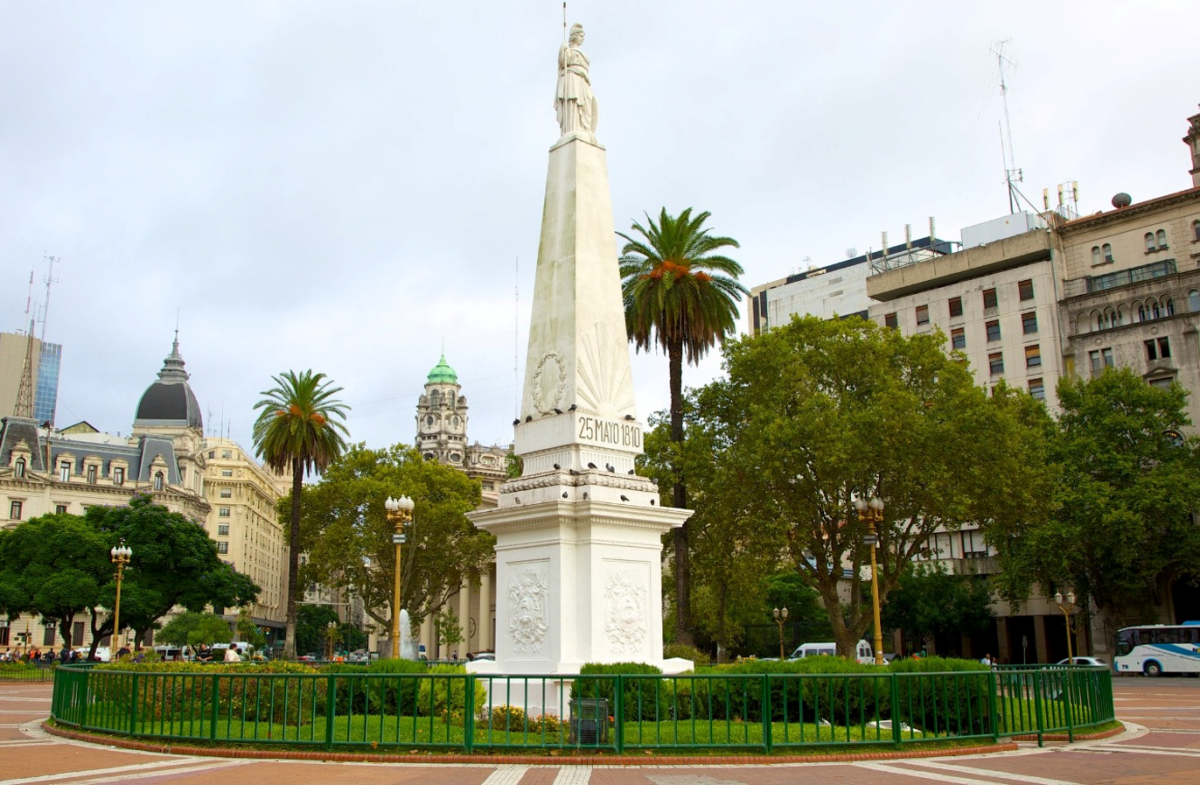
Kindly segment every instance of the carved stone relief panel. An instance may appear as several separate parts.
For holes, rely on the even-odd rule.
[[[616,655],[645,655],[649,629],[649,565],[637,563],[610,561],[604,564],[604,630],[611,652]]]
[[[549,566],[547,559],[536,562],[524,562],[510,565],[508,596],[510,610],[509,631],[515,652],[521,654],[540,654],[548,628]]]

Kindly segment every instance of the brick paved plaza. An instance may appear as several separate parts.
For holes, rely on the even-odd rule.
[[[1117,714],[1131,729],[1121,736],[1072,746],[1023,744],[1019,752],[983,756],[834,764],[783,764],[756,766],[712,766],[578,767],[505,765],[499,757],[495,765],[370,764],[240,760],[132,752],[60,739],[46,734],[39,725],[48,713],[51,687],[47,684],[0,684],[0,784],[47,783],[221,783],[225,785],[288,783],[311,780],[323,783],[420,783],[460,785],[771,785],[786,783],[895,783],[902,785],[937,782],[971,785],[997,785],[1024,782],[1036,785],[1090,785],[1157,782],[1164,777],[1178,783],[1200,783],[1200,680],[1128,678],[1114,679]]]

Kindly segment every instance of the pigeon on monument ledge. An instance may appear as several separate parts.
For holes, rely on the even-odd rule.
[[[562,410],[556,407],[555,409],[554,407],[554,412],[557,414],[562,414],[563,412]]]
[[[630,469],[628,472],[629,475],[634,475],[635,473],[635,469]]]
[[[635,418],[634,416],[630,414],[626,414],[624,418],[624,419],[628,421],[632,421],[636,419]]]
[[[624,502],[628,502],[629,498],[624,495],[620,495],[620,500]]]
[[[597,467],[594,463],[590,462],[586,466],[590,469],[596,469]]]
[[[528,423],[532,421],[532,417],[531,415],[526,417],[525,422]]]
[[[558,463],[554,463],[553,466],[554,469],[557,470],[561,469],[561,465]]]
[[[569,469],[569,471],[570,475],[575,476],[579,476],[580,472],[576,470],[572,469]]]
[[[517,419],[514,419],[513,424],[515,426],[517,425],[521,422],[519,418],[515,418]]]
[[[576,404],[573,404],[569,407],[568,411],[574,411],[578,408]]]
[[[569,498],[569,493],[564,491],[562,494],[562,498],[566,499]]]
[[[611,473],[615,473],[615,468],[610,464],[605,463],[606,469]]]

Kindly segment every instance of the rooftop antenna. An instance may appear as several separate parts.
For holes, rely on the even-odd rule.
[[[1001,134],[1002,154],[1005,171],[1005,179],[1010,205],[1010,214],[1016,212],[1018,194],[1015,183],[1023,182],[1023,173],[1021,169],[1016,167],[1011,135],[1011,126],[1007,98],[1007,88],[1004,68],[1006,63],[1015,69],[1017,65],[1004,55],[1004,47],[1013,39],[1005,39],[994,46],[990,51],[997,57],[997,64],[1000,76],[1000,86],[1003,109],[1003,117],[1000,130]]]
[[[48,309],[52,284],[57,283],[59,280],[53,277],[53,265],[61,262],[61,259],[47,254],[43,256],[49,263],[48,272],[45,279],[46,291],[46,295],[42,313],[42,328],[41,339],[44,343],[46,335],[46,323],[48,315]]]
[[[519,402],[520,390],[519,367],[519,322],[520,318],[519,303],[519,256],[514,258],[514,419],[519,418]]]

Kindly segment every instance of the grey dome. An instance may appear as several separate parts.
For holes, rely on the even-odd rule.
[[[184,362],[178,351],[178,340],[176,336],[171,353],[165,360],[156,382],[149,386],[141,398],[136,411],[134,426],[157,426],[203,428],[200,406],[188,383],[189,376],[184,369]]]

